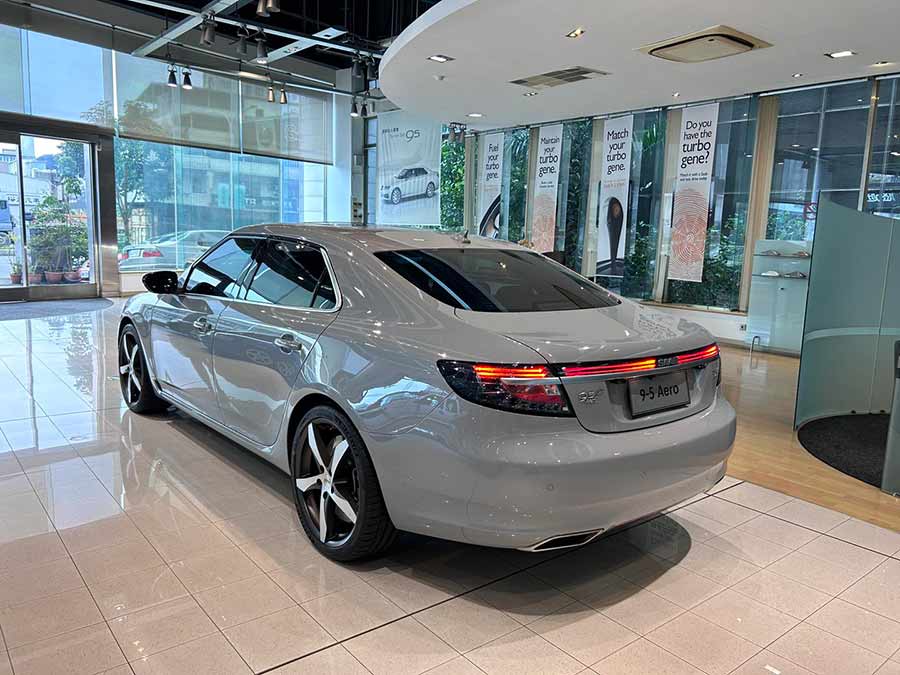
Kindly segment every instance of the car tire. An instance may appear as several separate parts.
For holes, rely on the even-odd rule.
[[[430,198],[434,196],[436,189],[436,188],[433,182],[429,182],[426,188],[426,197]]]
[[[391,193],[390,198],[391,203],[395,205],[400,204],[402,198],[402,194],[400,188],[394,188]]]
[[[136,413],[143,414],[162,411],[168,408],[168,404],[157,396],[153,388],[147,363],[137,331],[133,324],[128,323],[121,331],[119,338],[118,360],[120,385],[124,401],[130,410]]]
[[[295,503],[303,529],[316,549],[332,560],[344,562],[377,556],[389,548],[397,534],[386,508],[377,476],[364,442],[348,417],[334,407],[322,405],[313,408],[302,417],[292,440],[291,473]],[[325,515],[325,534],[320,526],[323,507]]]

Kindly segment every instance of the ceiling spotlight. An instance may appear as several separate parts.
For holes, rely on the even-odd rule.
[[[275,102],[275,94],[273,85],[270,80],[267,91],[267,100],[270,104]]]
[[[211,46],[215,43],[216,31],[216,25],[211,15],[204,19],[201,25],[201,35],[200,39],[201,43],[207,46]]]
[[[360,109],[360,116],[364,118],[368,117],[368,107],[365,101],[364,101]]]
[[[523,96],[528,97],[532,97],[537,96],[539,92],[535,91],[524,93]]]
[[[676,98],[680,97],[680,92],[674,92],[672,96],[674,97],[672,98]]]
[[[174,64],[169,64],[168,71],[167,86],[174,88],[178,86],[176,74],[176,68]]]
[[[803,73],[797,72],[792,74],[792,78],[798,79],[799,78],[803,77]]]
[[[282,84],[280,92],[279,101],[280,105],[284,105],[288,103],[288,99],[284,84]]]
[[[578,27],[566,34],[566,38],[571,38],[573,39],[581,37],[585,33],[585,29],[581,27]]]
[[[802,146],[798,143],[794,143],[790,146],[793,148],[799,148]]]
[[[350,115],[353,118],[358,118],[360,115],[359,105],[358,101],[354,97],[352,104]]]
[[[483,114],[479,112],[473,112],[467,114],[467,117],[472,118],[482,118]]]
[[[366,76],[368,80],[378,80],[379,75],[379,71],[378,66],[374,58],[370,58],[366,64]]]
[[[238,29],[238,37],[234,44],[237,44],[237,53],[242,56],[246,56],[248,52],[248,47],[247,42],[250,36],[249,31],[245,25],[241,25]]]
[[[182,89],[187,90],[192,90],[193,88],[191,77],[191,72],[189,68],[185,67],[182,72]]]
[[[446,63],[455,59],[452,57],[440,54],[437,54],[430,56],[426,59],[438,63]]]
[[[363,75],[363,66],[362,61],[358,54],[353,57],[351,74],[353,78],[361,78]]]
[[[280,0],[267,0],[266,4],[266,8],[269,13],[278,13],[281,11],[280,4]]]
[[[257,4],[256,15],[267,19],[270,15],[267,5],[267,0],[258,0]]]
[[[830,53],[826,53],[825,56],[834,59],[844,58],[856,55],[856,52],[849,50],[843,50]]]
[[[257,38],[257,44],[255,61],[260,64],[266,64],[268,61],[268,49],[266,45],[265,35],[261,30]]]
[[[814,152],[817,152],[821,149],[818,147],[813,147],[810,149]]]
[[[890,154],[895,157],[900,157],[900,152],[896,151],[891,151]]]

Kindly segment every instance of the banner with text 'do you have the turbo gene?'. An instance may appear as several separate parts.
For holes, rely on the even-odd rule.
[[[627,227],[629,188],[631,168],[633,116],[630,115],[605,121],[603,137],[603,158],[599,204],[600,212],[597,236],[597,263],[595,275],[621,278],[624,274],[624,264]]]
[[[480,136],[478,143],[478,175],[477,212],[478,233],[482,236],[496,239],[500,234],[500,215],[501,185],[503,170],[503,149],[504,133],[493,133]]]
[[[686,108],[682,111],[682,122],[679,140],[680,144],[673,210],[670,254],[668,279],[698,282],[702,281],[705,247],[710,205],[710,188],[712,184],[718,112],[718,103]]]
[[[390,225],[440,226],[440,198],[441,124],[403,111],[394,111],[379,114],[378,153],[378,191],[376,212],[378,225]]]
[[[531,241],[535,251],[542,253],[554,251],[557,213],[557,197],[562,146],[563,124],[540,126],[539,134],[535,180],[532,205],[532,224]]]

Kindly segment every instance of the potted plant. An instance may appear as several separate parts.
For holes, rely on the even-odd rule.
[[[43,283],[43,271],[35,268],[30,268],[27,277],[29,285],[37,285]]]
[[[56,269],[52,270],[44,270],[44,278],[48,284],[57,284],[61,283],[63,279],[64,273],[61,269]]]
[[[10,280],[11,284],[16,285],[20,285],[22,282],[22,268],[21,263],[17,261],[12,261],[10,269]]]

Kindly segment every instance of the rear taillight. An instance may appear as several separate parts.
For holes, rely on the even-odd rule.
[[[560,380],[551,373],[548,367],[541,365],[510,365],[471,363],[452,361],[438,361],[438,368],[454,392],[466,400],[482,405],[512,412],[543,415],[571,416],[572,412],[562,389]]]
[[[123,251],[118,254],[117,258],[119,261],[123,260],[127,260],[129,256],[127,251]]]
[[[719,356],[719,348],[715,343],[701,349],[670,356],[645,358],[636,360],[616,361],[598,364],[562,366],[562,376],[571,377],[606,375],[624,375],[681,365],[711,361]]]
[[[144,249],[142,253],[142,257],[146,258],[155,257],[162,257],[162,252],[157,249]]]

